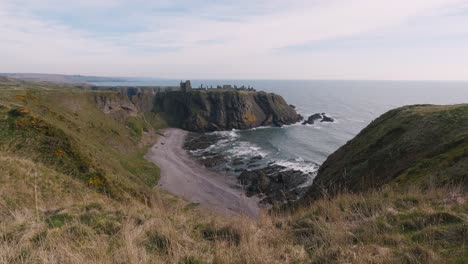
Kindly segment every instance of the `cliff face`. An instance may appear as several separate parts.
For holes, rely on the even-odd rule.
[[[312,198],[320,196],[325,192],[332,195],[340,191],[361,192],[376,188],[388,183],[401,184],[401,186],[412,184],[423,186],[435,185],[460,184],[466,188],[468,184],[468,105],[439,106],[425,105],[418,105],[399,108],[388,112],[374,121],[358,135],[330,156],[321,167],[308,194]]]
[[[99,93],[94,96],[95,102],[99,109],[101,109],[104,113],[109,114],[122,114],[128,116],[137,116],[138,111],[134,103],[126,96],[122,94],[118,93],[111,93],[108,92],[104,93]]]
[[[262,126],[273,125],[278,126],[295,123],[302,119],[291,106],[287,104],[281,96],[274,94],[262,92],[258,92],[229,90],[230,91],[193,91],[188,93],[178,92],[169,92],[157,93],[155,97],[154,112],[163,113],[169,120],[172,125],[188,130],[199,132],[238,129],[247,129]]]

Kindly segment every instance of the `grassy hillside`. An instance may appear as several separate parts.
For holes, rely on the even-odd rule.
[[[310,194],[316,195],[322,192],[334,193],[338,191],[348,191],[357,192],[371,190],[389,183],[393,183],[403,187],[410,185],[418,185],[424,189],[430,186],[461,185],[468,189],[468,105],[437,106],[431,105],[414,105],[400,108],[390,111],[378,118],[353,139],[330,156],[320,169]]]
[[[464,263],[468,256],[466,243],[468,207],[466,203],[467,196],[463,189],[433,187],[423,191],[419,188],[403,190],[389,188],[381,192],[358,195],[348,194],[329,199],[321,199],[292,213],[265,214],[259,219],[215,215],[202,209],[196,204],[181,200],[156,188],[159,172],[157,167],[143,159],[146,150],[156,139],[156,131],[165,126],[158,115],[131,111],[117,106],[128,104],[128,98],[114,92],[85,91],[66,86],[19,82],[9,79],[0,81],[0,263],[182,263],[187,264],[218,263]],[[95,97],[105,97],[108,103],[112,102],[112,109],[103,107]]]

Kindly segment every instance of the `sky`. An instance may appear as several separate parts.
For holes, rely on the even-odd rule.
[[[53,0],[0,0],[0,72],[54,73],[105,76],[129,76],[186,79],[347,79],[392,80],[468,80],[468,0],[232,0],[83,0],[75,1]]]

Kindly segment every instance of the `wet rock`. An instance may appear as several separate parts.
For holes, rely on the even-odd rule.
[[[273,204],[278,203],[283,203],[296,200],[302,196],[306,191],[307,188],[299,187],[307,182],[312,175],[295,170],[291,170],[279,165],[270,165],[264,168],[253,170],[244,170],[238,178],[240,182],[245,188],[248,196],[259,195],[265,195],[261,203],[269,203]]]
[[[323,115],[323,117],[321,121],[319,122],[334,122],[334,119],[325,115]]]
[[[218,154],[214,154],[216,155],[210,155],[202,157],[204,158],[199,159],[199,162],[205,166],[205,167],[210,168],[215,167],[222,164],[226,162],[226,158],[224,155]]]
[[[309,124],[310,125],[314,124],[316,121],[320,120],[320,122],[334,122],[334,119],[330,117],[326,116],[326,114],[324,113],[318,113],[311,115],[308,119],[304,120],[302,124],[305,125]]]
[[[237,158],[233,160],[232,163],[233,166],[238,166],[243,165],[245,164],[242,158]]]
[[[250,164],[246,167],[249,169],[255,168],[261,166],[258,164],[253,163],[251,164]]]
[[[205,149],[216,143],[221,137],[219,135],[213,134],[191,133],[189,133],[185,141],[184,145],[184,149],[189,150],[194,150]]]
[[[248,163],[250,163],[248,164],[254,163],[260,160],[262,160],[263,157],[259,155],[255,156],[251,158],[250,159]]]
[[[314,114],[308,117],[308,119],[303,121],[302,125],[310,124],[310,125],[314,124],[315,121],[323,119],[322,118],[322,114],[318,113]]]

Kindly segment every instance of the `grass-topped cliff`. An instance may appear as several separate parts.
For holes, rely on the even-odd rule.
[[[403,188],[409,185],[415,185],[425,188],[432,186],[461,185],[468,189],[468,105],[435,106],[431,105],[417,105],[399,108],[388,112],[374,121],[357,136],[330,156],[321,167],[310,192],[313,197],[324,192],[331,194],[341,191],[360,192],[380,187],[386,184],[391,184]]]
[[[80,90],[70,86],[21,82],[10,79],[0,79],[0,263],[172,263],[176,264],[227,263],[465,263],[467,256],[467,195],[462,187],[439,187],[435,183],[420,189],[420,174],[405,174],[401,181],[377,191],[364,192],[360,194],[341,194],[331,198],[322,198],[293,212],[262,215],[261,219],[253,219],[216,215],[155,188],[159,176],[158,168],[143,158],[147,147],[155,142],[158,130],[166,126],[160,114],[146,112],[137,99],[118,92]],[[403,123],[409,126],[420,117]],[[453,156],[459,153],[457,144]],[[451,163],[447,168],[459,168]],[[453,123],[452,131],[459,127]],[[449,179],[455,174],[446,174]],[[399,188],[405,183],[407,188]]]
[[[171,125],[183,128],[192,131],[208,131],[242,129],[247,129],[256,127],[273,125],[278,126],[295,123],[301,120],[301,116],[297,114],[293,107],[287,104],[285,100],[280,96],[275,94],[262,92],[237,90],[233,89],[223,90],[194,90],[187,92],[176,91],[156,94],[154,111],[163,114]]]

